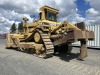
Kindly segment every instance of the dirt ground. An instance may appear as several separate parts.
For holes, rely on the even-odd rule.
[[[76,48],[74,47],[71,54],[70,55],[62,54],[57,54],[52,57],[47,59],[43,59],[36,57],[31,54],[26,53],[18,51],[11,49],[5,49],[5,40],[1,40],[0,38],[0,75],[100,75],[100,50],[90,49],[88,49],[88,57],[83,60],[85,61],[80,61],[76,60],[76,59],[78,55],[77,53],[79,53],[79,48]]]

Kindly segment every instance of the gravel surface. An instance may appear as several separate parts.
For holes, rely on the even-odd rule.
[[[5,40],[1,40],[0,38],[0,75],[100,75],[100,50],[90,49],[88,49],[88,57],[84,59],[86,60],[84,61],[80,61],[76,60],[76,59],[78,55],[77,53],[79,53],[79,48],[76,48],[74,47],[71,55],[61,54],[57,54],[52,57],[53,58],[43,59],[33,56],[34,55],[30,54],[18,51],[11,49],[5,49]]]

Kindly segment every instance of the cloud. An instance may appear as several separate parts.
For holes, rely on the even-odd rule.
[[[67,0],[62,1],[64,0],[48,0],[50,1],[44,0],[23,0],[25,1],[19,0],[1,0],[0,3],[0,8],[5,10],[9,10],[6,12],[11,12],[9,11],[14,10],[14,12],[16,12],[20,14],[34,14],[39,12],[39,9],[41,6],[48,5],[52,7],[54,7],[60,10],[60,17],[64,17],[63,18],[67,16],[65,15],[68,15],[72,12],[70,11],[76,9],[76,6],[75,1],[77,0],[69,0],[71,1]],[[12,14],[13,16],[13,11]]]
[[[0,0],[0,8],[2,8],[6,10],[14,10],[19,13],[29,13],[27,14],[31,13],[32,14],[34,12],[38,12],[33,10],[35,10],[39,7],[36,5],[38,5],[37,1],[33,0],[22,0],[24,1],[20,0]]]
[[[88,4],[92,7],[90,8],[86,11],[86,17],[87,15],[86,19],[88,24],[93,24],[91,25],[95,24],[93,25],[98,24],[100,24],[100,8],[98,7],[100,4],[100,0],[91,0],[93,1],[89,0],[84,0],[88,3],[90,3]]]
[[[100,12],[100,8],[98,7],[100,4],[100,0],[85,0],[86,2],[90,4],[90,6],[96,10],[99,10]]]
[[[98,11],[93,8],[91,8],[87,10],[86,13],[91,16],[96,16],[100,13]]]
[[[5,22],[5,18],[4,17],[0,17],[0,23],[4,23]]]
[[[29,18],[29,22],[32,22],[33,20],[33,19],[30,15],[38,14],[39,12],[39,8],[45,5],[46,5],[59,9],[59,13],[58,17],[59,15],[58,20],[61,21],[66,21],[66,20],[71,22],[74,23],[78,22],[85,21],[85,17],[84,19],[80,14],[78,14],[79,9],[78,11],[76,3],[77,0],[0,0],[0,21],[1,19],[0,24],[1,27],[0,28],[0,33],[10,32],[8,31],[10,31],[10,27],[14,22],[18,24],[21,20],[22,22],[22,18],[24,17],[28,17]],[[88,11],[90,11],[89,9]],[[2,29],[3,28],[5,29]]]
[[[4,17],[5,21],[4,22],[0,22],[0,34],[3,33],[8,33],[10,31],[10,27],[13,22],[14,24],[14,21],[11,21],[5,18]]]
[[[39,9],[41,6],[48,5],[56,8],[60,10],[59,18],[60,22],[62,19],[67,19],[67,16],[71,14],[69,13],[73,13],[71,11],[76,9],[76,6],[75,1],[77,0],[69,0],[71,1],[67,0],[48,0],[50,1],[44,0],[23,0],[25,1],[19,0],[0,0],[0,15],[1,13],[0,17],[1,21],[0,22],[0,26],[4,28],[4,29],[3,31],[1,27],[0,31],[1,29],[1,32],[5,32],[8,31],[8,33],[10,28],[6,28],[11,26],[11,23],[16,22],[22,21],[23,16],[24,17],[28,17],[31,23],[33,20],[34,19],[30,17],[30,15],[39,13]]]

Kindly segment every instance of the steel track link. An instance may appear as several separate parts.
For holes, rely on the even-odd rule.
[[[43,43],[45,47],[45,58],[47,58],[52,57],[54,52],[54,48],[53,44],[50,39],[47,33],[43,33],[42,31],[38,30],[39,34],[40,33]]]

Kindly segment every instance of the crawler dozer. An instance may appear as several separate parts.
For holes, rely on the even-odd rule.
[[[34,22],[30,24],[28,22],[27,24],[28,18],[25,17],[23,18],[24,22],[24,31],[20,33],[16,33],[8,34],[6,40],[7,40],[6,43],[6,48],[16,48],[22,51],[29,51],[33,52],[36,56],[43,58],[47,58],[53,56],[53,53],[58,52],[62,52],[71,53],[72,47],[72,43],[77,42],[75,41],[80,41],[81,45],[79,59],[82,59],[86,57],[87,55],[87,46],[86,44],[88,40],[93,40],[94,38],[94,33],[92,31],[86,30],[84,22],[78,23],[74,25],[67,21],[62,22],[58,22],[57,20],[57,16],[59,12],[60,11],[56,9],[48,6],[44,6],[40,8],[39,18],[41,19],[37,20],[34,20]]]

